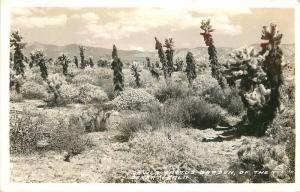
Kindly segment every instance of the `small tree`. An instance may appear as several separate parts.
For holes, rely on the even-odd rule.
[[[222,75],[221,70],[221,66],[218,61],[217,53],[216,48],[215,48],[213,39],[211,34],[215,29],[212,28],[210,21],[210,19],[206,20],[208,21],[203,21],[202,20],[200,28],[205,32],[200,33],[200,35],[202,35],[204,39],[206,46],[208,46],[209,62],[211,67],[212,75],[218,82],[221,88],[225,88],[226,82],[225,83],[225,79]]]
[[[25,69],[24,60],[24,56],[22,52],[22,49],[24,49],[26,45],[27,44],[22,42],[23,37],[20,35],[19,31],[15,31],[11,33],[10,40],[10,47],[13,47],[14,51],[13,58],[14,63],[13,68],[14,71],[15,69],[16,75],[19,75],[24,76],[24,67]]]
[[[81,64],[80,62],[81,69],[84,69],[86,66],[85,56],[84,53],[86,49],[82,46],[79,46],[80,56],[81,60]]]
[[[133,64],[131,66],[131,74],[134,76],[137,87],[140,87],[140,81],[141,83],[140,75],[141,69],[139,67],[137,62],[133,62]]]
[[[115,95],[119,95],[122,90],[123,92],[124,86],[124,76],[122,71],[123,65],[123,64],[119,58],[118,56],[117,49],[115,45],[113,45],[112,58],[113,60],[111,65],[111,69],[113,69],[113,75],[114,75],[113,79],[114,85],[114,89]]]
[[[63,67],[63,74],[66,76],[68,73],[68,66],[71,61],[66,54],[62,53],[61,54],[58,58],[57,60],[58,64],[62,65]]]
[[[186,62],[187,64],[186,68],[186,72],[189,83],[189,85],[191,85],[193,80],[196,79],[197,76],[195,68],[195,60],[192,53],[190,52],[188,52],[186,56]]]
[[[77,56],[74,56],[74,62],[77,68],[79,67],[79,64]]]
[[[33,67],[33,63],[34,64],[40,67],[41,77],[44,79],[42,80],[47,80],[48,74],[48,72],[46,64],[47,59],[46,58],[43,51],[44,50],[37,49],[33,50],[30,54],[31,64]]]

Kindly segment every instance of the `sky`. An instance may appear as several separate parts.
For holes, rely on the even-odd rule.
[[[111,7],[107,8],[103,7],[82,8],[78,7],[69,8],[37,7],[33,8],[12,8],[11,19],[11,30],[20,30],[25,42],[37,42],[58,45],[65,45],[74,43],[89,46],[108,48],[112,48],[112,44],[116,44],[119,49],[128,50],[153,51],[155,43],[154,38],[155,36],[162,41],[166,38],[172,37],[175,42],[175,48],[191,48],[205,46],[203,39],[199,34],[201,32],[200,25],[202,20],[210,18],[214,29],[213,36],[216,47],[239,47],[260,42],[262,26],[267,25],[273,22],[277,24],[280,31],[283,35],[283,43],[294,43],[294,10],[287,8],[246,8],[220,9],[212,8],[174,7],[170,8],[162,7]]]

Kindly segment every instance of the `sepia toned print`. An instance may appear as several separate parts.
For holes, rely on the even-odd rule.
[[[11,182],[24,183],[295,183],[295,89],[294,8],[263,8],[215,9],[141,7],[97,8],[54,8],[36,7],[32,8],[13,8],[11,15],[10,60],[10,144]]]

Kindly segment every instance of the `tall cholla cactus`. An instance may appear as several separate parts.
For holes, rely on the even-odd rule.
[[[73,60],[77,68],[79,67],[79,64],[77,56],[76,57],[75,55]]]
[[[146,57],[146,66],[149,70],[151,68],[151,64],[150,59],[149,57]]]
[[[131,74],[134,76],[137,87],[140,87],[140,81],[141,83],[140,75],[141,69],[139,67],[137,62],[133,62],[133,64],[131,66]]]
[[[46,58],[44,54],[43,50],[39,49],[37,49],[33,50],[30,54],[30,58],[31,60],[30,62],[32,66],[34,64],[40,67],[41,77],[44,79],[42,80],[47,80],[48,74],[48,72],[46,64],[47,59]]]
[[[189,83],[189,85],[191,85],[193,80],[196,79],[197,76],[195,68],[195,60],[192,53],[190,52],[188,52],[186,56],[186,62],[187,64],[186,68],[186,72]]]
[[[262,35],[261,39],[265,42],[261,43],[262,51],[259,53],[265,55],[264,68],[267,74],[269,81],[271,90],[270,105],[270,111],[272,118],[274,118],[276,114],[277,109],[279,109],[279,111],[283,111],[283,106],[281,105],[280,98],[281,98],[280,91],[281,86],[283,83],[282,64],[283,54],[282,50],[279,46],[281,42],[283,35],[279,33],[278,28],[276,24],[271,23],[269,27],[263,26]]]
[[[86,66],[86,64],[84,52],[86,50],[83,46],[79,46],[80,56],[81,61],[80,64],[81,69],[84,69]]]
[[[71,61],[65,53],[61,53],[57,60],[58,63],[63,66],[63,74],[66,76],[68,73],[68,66]]]
[[[234,82],[241,79],[239,86],[241,96],[244,104],[247,109],[247,116],[242,123],[246,125],[245,129],[239,129],[243,132],[246,132],[257,135],[263,135],[267,127],[273,120],[275,118],[277,109],[280,105],[280,100],[279,87],[282,82],[282,72],[281,67],[282,51],[278,46],[280,42],[282,35],[278,34],[277,42],[270,41],[270,43],[262,43],[262,50],[258,53],[252,48],[243,48],[235,50],[229,55],[229,59],[227,62],[227,81],[231,84],[235,84]],[[273,32],[267,33],[264,27],[262,40],[263,39],[272,37]],[[269,31],[272,31],[272,24]]]
[[[222,75],[221,72],[221,66],[218,61],[216,48],[215,48],[213,39],[211,34],[215,29],[212,28],[210,21],[210,19],[206,20],[208,21],[203,21],[202,20],[200,28],[205,32],[200,33],[200,35],[202,35],[204,39],[206,46],[208,46],[209,62],[211,67],[212,73],[212,77],[213,77],[218,80],[219,85],[223,88],[224,88],[226,83],[223,81],[225,80]]]
[[[111,65],[111,69],[113,69],[113,73],[114,75],[113,79],[114,85],[114,91],[117,96],[122,90],[123,92],[124,86],[124,76],[122,71],[123,65],[123,64],[119,58],[118,56],[117,49],[115,45],[113,45],[112,58],[113,60]]]
[[[89,59],[89,65],[92,69],[94,67],[94,63],[92,59],[92,56],[90,56]]]
[[[155,37],[156,44],[155,45],[155,49],[158,50],[158,54],[160,59],[160,61],[162,64],[162,68],[164,72],[164,75],[166,79],[170,77],[171,77],[172,72],[174,71],[173,66],[173,55],[174,51],[173,46],[174,48],[174,43],[172,38],[166,39],[165,40],[165,44],[163,47],[159,40]],[[168,48],[167,49],[164,53],[163,48],[164,47]]]
[[[26,44],[27,43],[23,43],[22,40],[23,38],[18,31],[13,31],[10,38],[10,47],[13,47],[14,51],[13,58],[13,70],[15,70],[17,76],[18,75],[24,76],[24,67],[25,69],[24,60],[24,56],[22,52],[22,49],[24,49]]]
[[[166,47],[165,55],[166,55],[168,67],[167,74],[168,72],[169,77],[171,77],[171,75],[174,70],[173,59],[174,51],[173,46],[174,48],[174,42],[172,38],[168,38],[170,39],[165,39],[165,43],[164,47]]]

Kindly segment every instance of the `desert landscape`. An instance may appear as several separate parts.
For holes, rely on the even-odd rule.
[[[265,44],[250,44],[241,48],[219,47],[214,42],[213,21],[203,19],[197,40],[203,43],[195,48],[176,48],[176,39],[169,38],[163,39],[148,37],[153,39],[153,51],[119,50],[117,42],[111,49],[83,45],[74,43],[63,46],[24,41],[22,31],[11,31],[10,112],[10,146],[11,182],[40,183],[56,182],[61,183],[241,183],[289,183],[295,180],[295,99],[294,95],[295,53],[294,44],[280,44],[281,37],[275,24],[266,23],[261,39],[266,40]],[[279,66],[280,74],[273,68],[268,69],[267,64]]]

